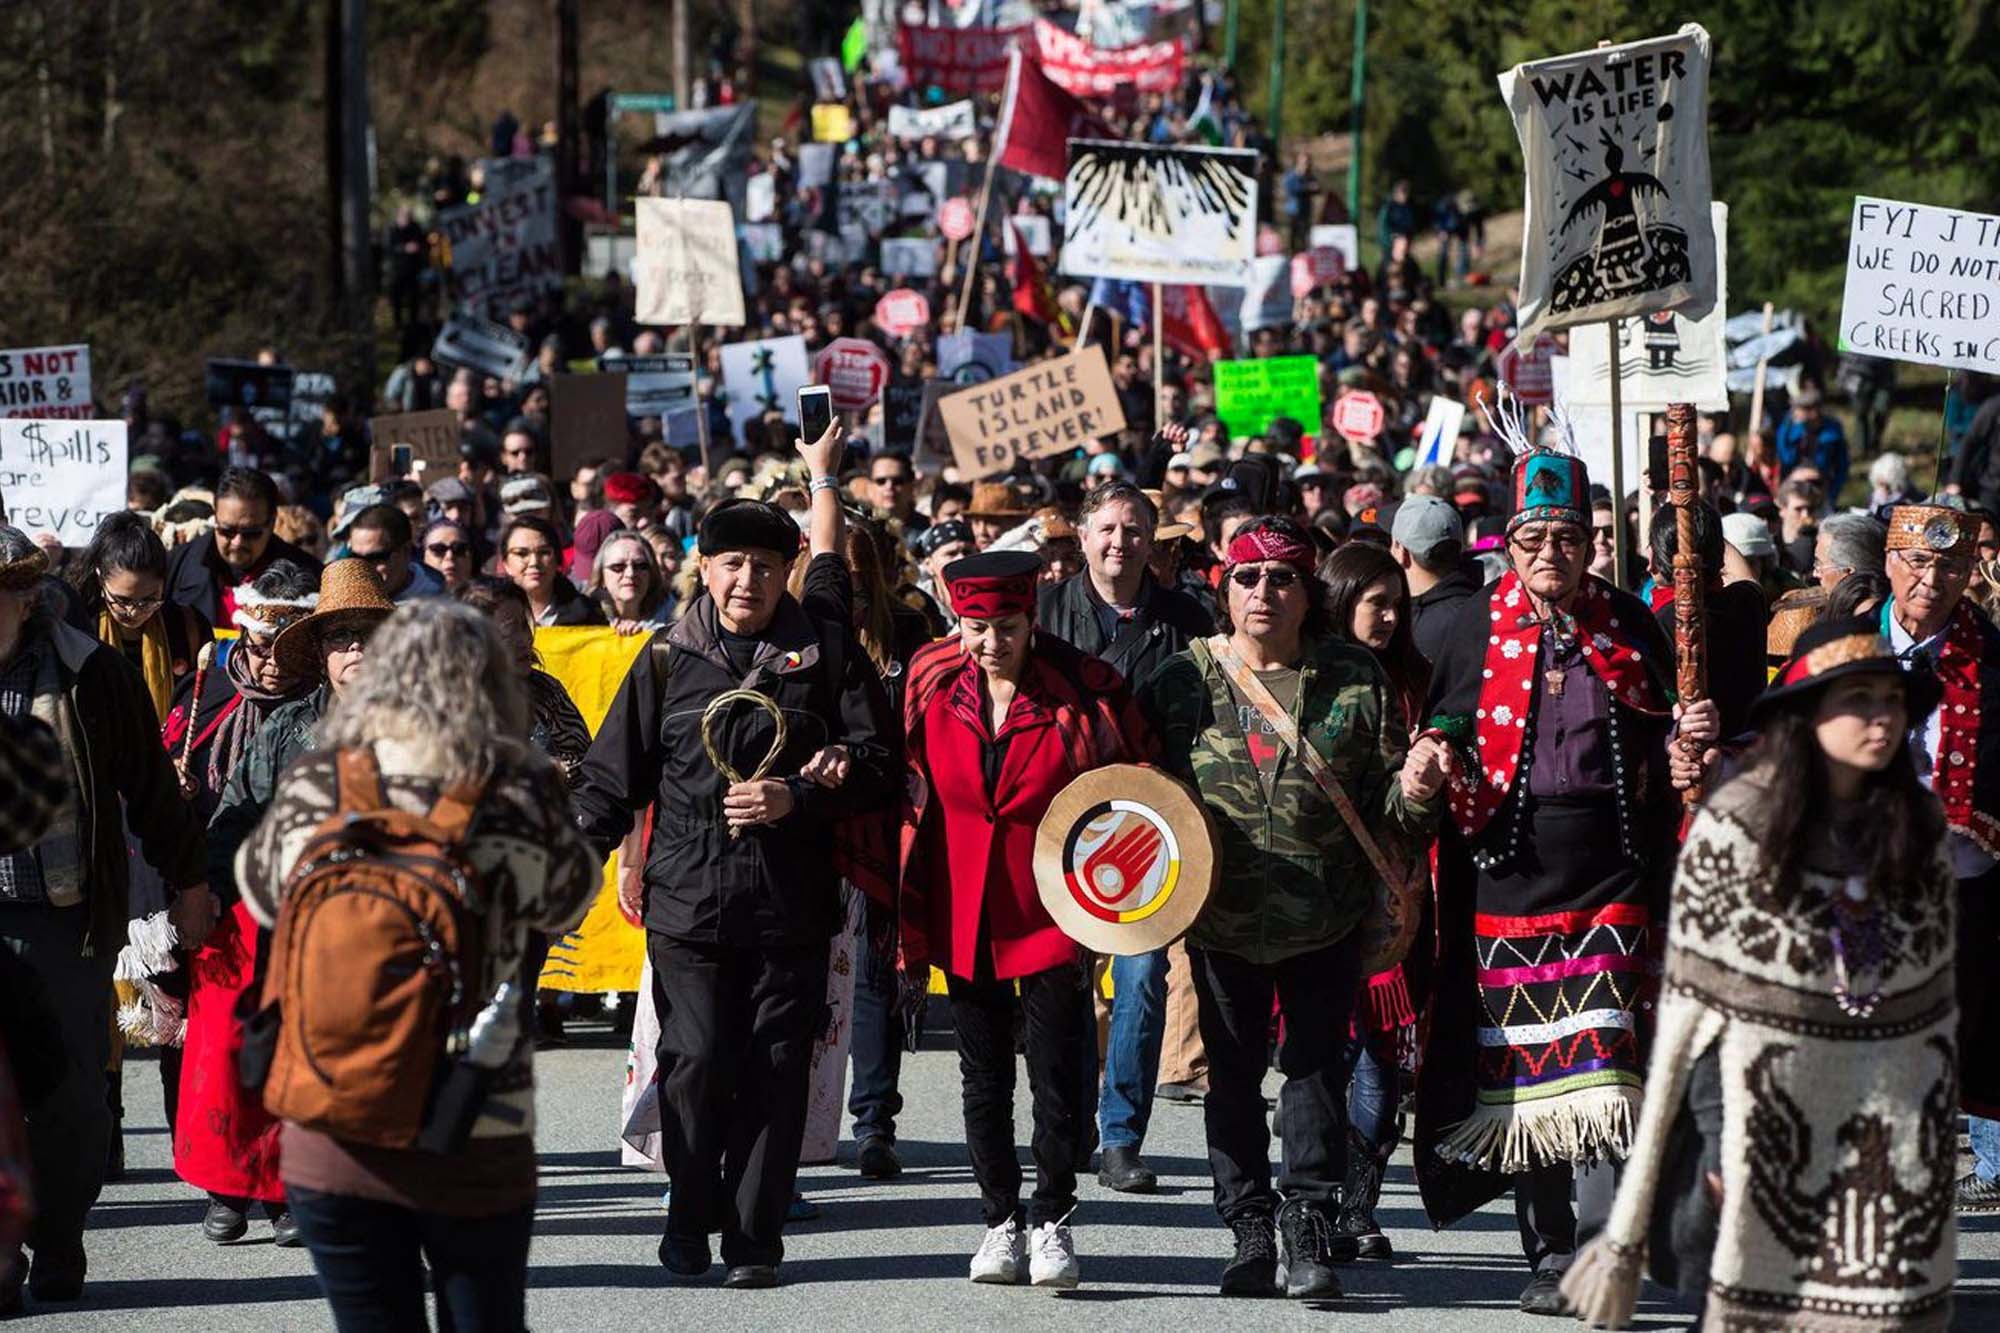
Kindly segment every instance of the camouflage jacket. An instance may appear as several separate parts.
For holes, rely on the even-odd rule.
[[[1281,750],[1268,801],[1241,725],[1230,683],[1201,640],[1161,665],[1139,688],[1139,702],[1160,741],[1162,767],[1195,787],[1216,828],[1219,869],[1215,891],[1187,937],[1192,946],[1231,953],[1253,963],[1269,964],[1334,943],[1352,932],[1375,897],[1377,877],[1365,853],[1305,765]],[[1408,746],[1408,729],[1385,674],[1368,651],[1331,638],[1307,642],[1293,714],[1302,736],[1320,752],[1392,862],[1406,862],[1411,848],[1429,838],[1442,798],[1420,805],[1405,801],[1397,774]]]

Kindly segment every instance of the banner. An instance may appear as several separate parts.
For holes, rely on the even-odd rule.
[[[966,480],[1007,472],[1017,459],[1054,456],[1082,447],[1091,438],[1118,434],[1126,422],[1101,349],[1093,345],[1056,360],[1042,362],[1008,376],[971,387],[938,400],[954,458]]]
[[[1524,153],[1526,190],[1518,345],[1526,347],[1543,331],[1674,308],[1700,318],[1716,300],[1715,258],[1710,220],[1711,187],[1707,135],[1708,33],[1690,23],[1673,36],[1603,47],[1517,66],[1498,77]]]
[[[1109,98],[1127,88],[1142,94],[1177,92],[1182,78],[1185,51],[1180,39],[1113,48],[1098,47],[1040,17],[1033,26],[1037,60],[1050,79],[1065,90],[1079,97]]]
[[[204,387],[206,400],[212,407],[267,408],[277,409],[280,417],[288,410],[295,372],[291,367],[280,363],[266,364],[253,361],[233,359],[209,359],[204,366]]]
[[[842,144],[855,136],[855,125],[851,109],[843,102],[822,102],[811,107],[811,128],[813,141],[835,144]]]
[[[745,309],[732,211],[728,204],[716,201],[640,197],[636,202],[637,248],[633,268],[636,290],[636,321],[648,325],[679,325],[695,323],[732,327],[745,323]]]
[[[31,537],[44,532],[54,534],[67,549],[87,546],[106,517],[125,512],[128,465],[127,425],[121,420],[61,420],[0,418],[0,499],[4,499],[7,521]]]
[[[88,419],[96,415],[91,394],[89,345],[61,345],[0,350],[0,418],[51,418]]]
[[[627,356],[614,361],[608,368],[625,375],[625,412],[630,417],[664,417],[692,403],[695,393],[695,375],[693,357],[687,353],[643,356]]]
[[[1615,327],[1619,338],[1621,402],[1627,407],[1657,412],[1676,402],[1692,402],[1702,411],[1728,411],[1727,350],[1724,335],[1727,294],[1727,204],[1712,204],[1718,298],[1705,316],[1697,320],[1676,311],[1659,311],[1618,320],[1615,326],[1588,324],[1571,329],[1568,348],[1570,363],[1566,407],[1611,407],[1608,328]]]
[[[741,214],[756,128],[757,103],[753,100],[726,106],[656,115],[656,140],[665,150],[662,192],[666,197],[725,200]]]
[[[913,86],[937,86],[955,94],[1000,91],[1006,80],[1008,52],[1025,33],[1025,27],[943,27],[903,25],[897,33],[902,66]]]
[[[899,140],[914,141],[929,137],[950,141],[957,141],[972,137],[976,132],[976,121],[973,103],[969,100],[961,100],[946,105],[929,108],[916,108],[897,105],[889,109],[888,126],[891,136]]]
[[[828,386],[835,411],[855,413],[863,412],[880,397],[891,373],[889,358],[877,344],[867,339],[844,337],[835,339],[818,352],[813,362],[814,383]]]
[[[460,313],[450,318],[440,330],[433,344],[432,355],[436,361],[464,367],[497,379],[519,381],[531,363],[528,338],[506,325]]]
[[[449,244],[448,299],[452,308],[500,319],[518,302],[561,292],[564,277],[557,234],[557,202],[552,161],[546,158],[492,160],[487,163],[485,188],[478,203],[443,210],[437,215],[436,226]]]
[[[1995,294],[2000,292],[2000,217],[1857,195],[1854,205],[1840,327],[1841,351],[1988,373],[2000,372],[2000,324],[1996,324]]]
[[[1122,141],[1071,140],[1064,186],[1065,230],[1060,266],[1065,274],[1124,278],[1150,282],[1246,285],[1255,256],[1258,155],[1255,151],[1161,147]]]
[[[781,338],[723,344],[720,349],[723,384],[727,394],[729,419],[736,437],[741,440],[745,423],[761,416],[767,410],[775,410],[796,423],[797,416],[796,397],[798,389],[810,381],[805,339],[797,334]]]
[[[1318,436],[1322,431],[1318,358],[1310,355],[1291,355],[1268,358],[1214,362],[1215,411],[1228,428],[1231,439],[1263,434],[1277,416],[1289,417],[1302,425],[1305,435]]]

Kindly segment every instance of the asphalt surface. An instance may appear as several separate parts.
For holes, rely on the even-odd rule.
[[[723,1292],[719,1266],[696,1285],[673,1283],[656,1262],[662,1179],[617,1166],[615,1135],[624,1052],[605,1027],[571,1024],[576,1045],[538,1055],[541,1187],[529,1282],[529,1323],[537,1330],[634,1329],[670,1325],[703,1330],[1040,1328],[1148,1324],[1155,1327],[1268,1328],[1339,1325],[1347,1329],[1556,1331],[1576,1324],[1521,1316],[1514,1305],[1526,1275],[1509,1205],[1503,1200],[1446,1232],[1433,1234],[1422,1220],[1405,1150],[1390,1170],[1380,1216],[1400,1251],[1396,1262],[1343,1268],[1347,1297],[1327,1307],[1221,1299],[1214,1289],[1229,1243],[1212,1210],[1198,1107],[1158,1106],[1145,1156],[1162,1174],[1162,1191],[1151,1197],[1115,1195],[1087,1180],[1075,1224],[1084,1285],[1071,1294],[975,1286],[966,1279],[968,1257],[980,1238],[977,1195],[963,1149],[956,1062],[937,1033],[904,1066],[903,1177],[878,1184],[857,1177],[846,1141],[839,1164],[805,1169],[802,1184],[823,1215],[788,1230],[784,1287],[766,1292]],[[218,1248],[198,1234],[204,1200],[172,1174],[155,1066],[135,1061],[126,1070],[128,1176],[105,1191],[86,1237],[92,1271],[83,1302],[68,1307],[29,1306],[19,1328],[168,1331],[287,1330],[330,1328],[306,1251],[276,1249],[261,1217],[243,1242]],[[1957,1329],[2000,1329],[2000,1216],[1963,1220]],[[1639,1329],[1686,1328],[1692,1323],[1649,1287],[1640,1309]],[[1024,1143],[1029,1118],[1023,1072],[1016,1119]]]

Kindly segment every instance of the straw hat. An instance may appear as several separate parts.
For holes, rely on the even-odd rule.
[[[1157,525],[1153,536],[1155,543],[1178,539],[1193,531],[1192,525],[1172,519],[1166,511],[1162,490],[1156,489],[1146,489],[1141,492],[1153,503],[1158,517]]]
[[[1027,483],[994,482],[975,482],[970,505],[966,511],[967,517],[1020,520],[1032,516],[1038,506],[1038,496]]]
[[[275,639],[272,650],[276,663],[286,674],[296,677],[317,675],[321,667],[317,657],[321,631],[349,625],[370,632],[395,609],[375,568],[362,558],[347,558],[327,565],[322,574],[318,603],[313,613],[287,626]]]

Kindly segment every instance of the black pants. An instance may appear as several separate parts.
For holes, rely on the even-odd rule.
[[[1069,963],[1018,979],[1033,1109],[1032,1155],[1036,1166],[1036,1186],[1025,1215],[1030,1226],[1061,1220],[1076,1204],[1077,1153],[1094,1105],[1084,1094],[1095,1055],[1089,1025],[1088,971],[1081,964]],[[1013,1049],[1013,980],[970,981],[951,975],[947,979],[961,1068],[965,1133],[987,1227],[1021,1215],[1022,1170],[1015,1149],[1013,1111],[1016,1071]]]
[[[339,1333],[428,1333],[425,1306],[426,1266],[437,1295],[437,1326],[442,1333],[517,1333],[525,1328],[525,1285],[534,1205],[480,1219],[421,1212],[377,1200],[321,1193],[294,1186],[288,1188],[288,1200],[312,1259]]]
[[[728,1265],[777,1264],[783,1257],[782,1230],[795,1185],[808,1099],[808,1079],[813,1045],[826,1023],[827,945],[755,948],[687,942],[649,931],[648,940],[661,1033],[658,1049],[663,1156],[672,1187],[667,1233],[694,1241],[720,1229],[722,1261]]]
[[[899,1088],[901,1061],[906,1034],[905,1017],[895,1009],[897,986],[895,969],[874,957],[870,932],[863,930],[857,955],[851,1046],[852,1078],[848,1101],[856,1144],[877,1136],[893,1143],[896,1137],[896,1119],[904,1104]]]
[[[1515,1178],[1515,1208],[1523,1252],[1532,1270],[1566,1272],[1578,1251],[1601,1231],[1608,1221],[1621,1169],[1618,1165],[1602,1162],[1588,1166],[1561,1164],[1541,1167]]]
[[[1338,943],[1267,966],[1227,953],[1190,947],[1189,956],[1197,998],[1200,1031],[1209,1062],[1209,1090],[1203,1103],[1217,1211],[1227,1222],[1252,1212],[1274,1212],[1280,1196],[1333,1204],[1346,1171],[1345,1050],[1351,1014],[1360,983],[1357,937],[1352,934]],[[1277,1064],[1285,1079],[1279,1094],[1283,1168],[1276,1194],[1271,1187],[1268,1126],[1261,1086],[1268,1064],[1268,1035],[1274,992],[1284,1024]]]

